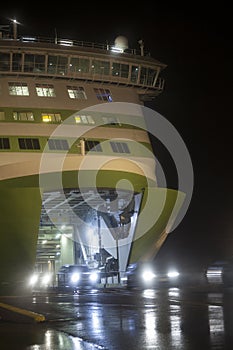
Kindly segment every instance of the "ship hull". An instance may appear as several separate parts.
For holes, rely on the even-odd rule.
[[[0,110],[0,272],[0,294],[16,294],[31,291],[30,277],[33,272],[53,275],[51,286],[56,286],[58,270],[65,264],[85,264],[92,268],[105,270],[109,261],[118,262],[108,272],[120,280],[131,262],[153,260],[171,229],[185,196],[179,191],[158,187],[156,175],[156,161],[147,127],[144,103],[152,100],[163,91],[164,82],[159,73],[167,66],[148,55],[140,55],[136,50],[122,49],[116,53],[113,45],[100,45],[71,41],[67,47],[62,40],[48,42],[42,38],[12,38],[8,35],[0,37],[0,87],[1,91]],[[149,118],[152,126],[154,116],[150,114]]]

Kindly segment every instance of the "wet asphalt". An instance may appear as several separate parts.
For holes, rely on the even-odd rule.
[[[133,289],[128,291],[126,287],[81,290],[76,293],[60,293],[44,291],[21,297],[0,297],[0,303],[31,312],[30,316],[0,308],[0,350],[75,350],[104,349],[113,350],[133,350],[156,349],[163,350],[176,349],[183,350],[233,349],[233,288],[205,287],[196,285],[182,288],[162,287],[144,290]],[[43,315],[43,319],[36,320],[35,315]]]

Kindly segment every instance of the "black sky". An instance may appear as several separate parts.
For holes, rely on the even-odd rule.
[[[158,262],[169,265],[204,267],[211,260],[233,255],[233,228],[232,181],[233,177],[232,156],[232,122],[233,50],[230,10],[213,4],[205,9],[200,6],[176,9],[155,4],[155,10],[149,3],[140,5],[132,4],[126,8],[124,3],[117,2],[107,9],[105,3],[100,6],[72,4],[52,5],[48,9],[44,3],[37,3],[41,7],[15,6],[3,7],[0,14],[0,24],[7,24],[10,18],[16,18],[21,24],[18,28],[21,35],[29,34],[53,37],[56,31],[58,36],[78,40],[113,43],[118,34],[128,37],[130,47],[138,49],[138,39],[144,39],[145,49],[150,51],[151,55],[168,66],[163,73],[166,82],[164,92],[147,106],[154,109],[170,121],[181,135],[190,153],[194,170],[194,189],[192,201],[184,220],[169,237],[158,255]],[[167,157],[165,152],[161,152],[160,161],[166,163]]]

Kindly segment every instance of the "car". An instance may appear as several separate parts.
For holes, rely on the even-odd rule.
[[[135,288],[150,288],[155,286],[156,279],[156,275],[154,267],[151,264],[138,262],[139,263],[133,263],[127,266],[125,277],[126,277],[126,285],[128,289]]]
[[[213,285],[232,286],[233,286],[233,258],[229,258],[229,259],[215,261],[207,267],[205,274],[208,284]]]
[[[149,262],[139,262],[135,263],[129,264],[126,270],[125,278],[125,282],[128,289],[133,288],[152,288],[157,287],[162,285],[171,286],[177,286],[179,282],[179,272],[175,269],[169,270],[168,272],[164,273],[156,271],[155,263]]]
[[[96,287],[100,281],[100,272],[96,269],[90,268],[86,265],[85,264],[81,265],[71,265],[67,264],[69,265],[63,265],[59,270],[57,275],[57,279],[58,289],[69,289],[73,290],[86,287]]]
[[[46,289],[52,287],[54,282],[53,278],[53,274],[48,272],[49,271],[43,272],[38,272],[36,271],[30,276],[28,284],[33,291]]]

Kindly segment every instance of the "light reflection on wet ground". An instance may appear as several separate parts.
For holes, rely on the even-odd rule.
[[[188,288],[184,289],[172,288],[163,288],[143,291],[135,290],[117,289],[98,290],[94,292],[88,291],[81,291],[76,295],[39,295],[26,298],[0,298],[0,301],[13,304],[45,315],[47,321],[37,324],[15,320],[8,322],[1,320],[0,325],[0,349],[7,350],[88,350],[92,349],[125,350],[131,350],[157,349],[161,350],[178,349],[191,350],[226,349],[233,350],[233,289],[228,289],[224,291],[208,291],[202,288]]]

